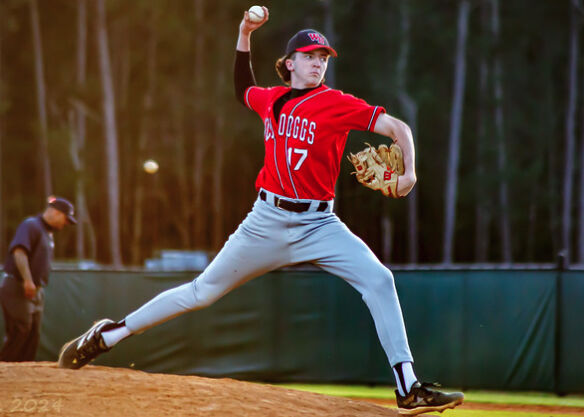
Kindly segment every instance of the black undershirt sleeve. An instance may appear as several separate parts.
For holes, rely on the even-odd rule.
[[[249,52],[236,51],[236,55],[234,67],[234,85],[236,98],[243,104],[245,105],[244,96],[246,90],[251,86],[257,85],[256,83],[251,64],[251,53]]]

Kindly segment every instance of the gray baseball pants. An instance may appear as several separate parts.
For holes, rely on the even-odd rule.
[[[299,263],[311,263],[334,275],[341,277],[359,292],[371,312],[381,344],[392,367],[399,362],[414,362],[409,348],[401,309],[391,271],[382,264],[364,242],[350,231],[332,211],[332,201],[324,212],[315,210],[319,202],[314,202],[308,212],[298,213],[282,210],[273,205],[274,195],[268,192],[266,201],[257,198],[251,211],[205,270],[191,282],[163,292],[125,318],[126,327],[133,333],[140,333],[163,322],[187,312],[207,307],[232,290],[250,280],[278,268]]]

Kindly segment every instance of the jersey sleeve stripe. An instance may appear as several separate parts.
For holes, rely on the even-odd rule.
[[[371,131],[374,128],[374,124],[378,117],[381,112],[379,106],[375,106],[369,123],[367,129],[367,131]]]

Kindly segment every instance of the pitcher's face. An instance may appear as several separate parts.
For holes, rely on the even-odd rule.
[[[326,49],[318,49],[308,52],[295,52],[290,59],[286,60],[286,65],[291,74],[291,86],[298,89],[311,88],[318,86],[323,80],[328,64],[329,54]]]

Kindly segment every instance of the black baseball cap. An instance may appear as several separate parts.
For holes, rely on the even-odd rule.
[[[330,54],[331,56],[336,57],[337,55],[336,51],[331,47],[326,37],[319,32],[313,29],[304,29],[295,34],[288,42],[285,53],[287,56],[291,55],[294,51],[306,52],[322,48],[326,49]]]
[[[73,204],[66,199],[59,197],[52,196],[48,198],[48,206],[52,207],[60,211],[65,214],[69,223],[73,224],[77,224],[77,221],[74,216],[74,208]]]

